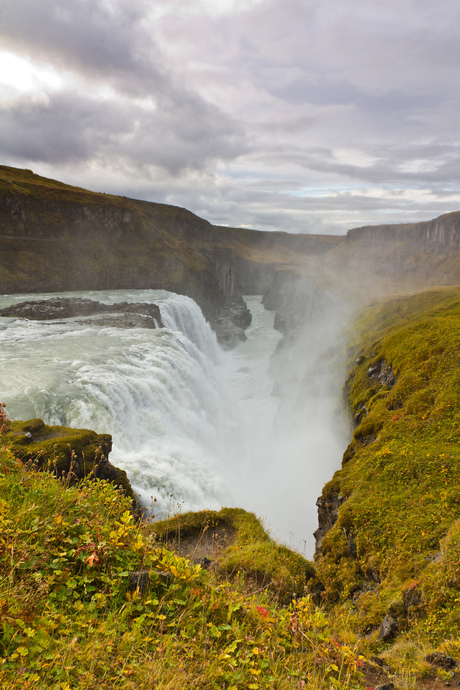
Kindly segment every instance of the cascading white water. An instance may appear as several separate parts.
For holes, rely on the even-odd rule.
[[[159,303],[166,328],[155,330],[142,329],[100,328],[81,318],[69,319],[64,323],[26,321],[17,319],[0,319],[0,390],[12,418],[42,417],[47,423],[89,428],[113,435],[112,462],[127,471],[134,489],[146,507],[156,498],[155,513],[165,515],[183,501],[187,509],[222,506],[228,495],[218,466],[219,446],[226,443],[226,436],[231,425],[223,403],[226,399],[225,384],[219,372],[220,350],[215,337],[197,305],[190,298],[161,292],[129,292],[78,293],[107,303],[126,301]],[[3,297],[2,306],[23,298]],[[39,299],[46,295],[28,295],[27,299]]]
[[[164,329],[100,327],[81,317],[58,322],[36,322],[10,318],[0,318],[0,395],[13,419],[43,418],[47,423],[89,428],[113,434],[112,463],[126,470],[136,494],[147,509],[155,501],[154,513],[159,517],[176,512],[179,505],[184,510],[240,505],[263,515],[276,536],[298,548],[304,540],[312,553],[312,531],[316,528],[315,499],[337,465],[342,449],[333,444],[328,453],[335,458],[318,472],[316,458],[309,462],[302,435],[281,434],[275,423],[279,400],[271,394],[273,385],[268,374],[270,358],[281,335],[273,330],[273,313],[265,312],[258,297],[247,299],[254,318],[246,341],[230,352],[223,352],[199,308],[190,298],[161,291],[130,291],[64,293],[60,296],[80,296],[111,304],[125,301],[159,303]],[[0,307],[28,299],[42,299],[47,295],[1,297]],[[309,430],[314,442],[317,419]],[[297,477],[290,489],[287,477]],[[300,481],[304,484],[303,498],[299,494]],[[304,517],[310,507],[311,516]]]

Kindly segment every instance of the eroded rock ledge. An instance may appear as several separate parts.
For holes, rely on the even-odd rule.
[[[57,476],[66,478],[71,483],[89,477],[103,479],[111,482],[135,502],[135,496],[125,471],[118,468],[111,464],[108,458],[112,448],[112,438],[110,434],[101,434],[85,429],[76,429],[60,426],[48,426],[40,419],[33,419],[26,421],[9,421],[8,428],[3,432],[2,439],[16,457],[24,463],[30,463],[38,469],[50,471]]]
[[[155,304],[139,303],[121,303],[109,305],[93,300],[82,298],[66,298],[56,297],[51,299],[23,302],[0,310],[0,316],[42,321],[63,319],[81,316],[88,317],[99,314],[103,314],[104,318],[91,321],[99,326],[115,326],[125,328],[140,327],[153,329],[163,326],[159,307]]]
[[[243,298],[241,297],[235,297],[232,301],[219,307],[215,317],[210,320],[211,326],[215,332],[219,344],[226,348],[233,348],[240,342],[246,340],[245,330],[251,324],[252,316]]]

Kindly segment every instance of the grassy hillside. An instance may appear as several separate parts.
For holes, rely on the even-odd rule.
[[[359,658],[355,649],[343,643],[325,617],[308,598],[299,598],[288,605],[282,605],[304,581],[311,568],[301,557],[271,542],[254,516],[235,509],[182,517],[184,539],[193,526],[201,534],[218,523],[232,531],[232,541],[225,550],[225,562],[219,558],[209,571],[166,549],[158,533],[165,534],[164,526],[134,522],[129,502],[111,484],[87,479],[76,486],[19,462],[7,448],[0,449],[0,686],[6,688],[92,689],[96,688],[227,689],[359,687]],[[181,533],[176,519],[169,529],[177,539]]]
[[[335,615],[344,616],[355,633],[365,638],[368,652],[382,652],[395,671],[402,670],[407,674],[429,674],[434,669],[423,659],[434,647],[460,658],[460,288],[443,288],[395,299],[378,305],[362,314],[350,335],[348,396],[356,427],[350,444],[344,455],[343,467],[323,489],[324,506],[340,506],[336,524],[325,536],[317,562],[317,575],[324,588],[322,599]],[[384,635],[384,627],[391,627],[390,634]]]

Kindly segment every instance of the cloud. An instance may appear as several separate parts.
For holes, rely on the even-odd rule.
[[[99,0],[44,0],[37,2],[32,0],[3,0],[1,12],[1,40],[4,47],[18,51],[40,61],[51,62],[68,70],[72,70],[89,79],[105,80],[121,91],[132,95],[161,94],[167,97],[171,90],[170,81],[154,39],[144,27],[143,22],[147,5],[144,1],[130,2],[119,0],[111,3]]]
[[[35,63],[36,69],[51,69],[59,77],[25,80],[21,92],[2,90],[6,97],[0,104],[0,148],[7,163],[23,165],[82,186],[170,202],[187,207],[216,223],[291,230],[341,231],[349,221],[356,224],[418,217],[456,210],[460,137],[458,132],[460,47],[460,7],[457,0],[386,0],[328,0],[218,0],[155,0],[3,0],[0,9],[0,46]]]
[[[172,106],[160,109],[147,109],[136,103],[91,98],[70,92],[57,92],[44,99],[19,98],[0,109],[0,151],[11,158],[57,163],[104,161],[110,166],[110,161],[121,161],[131,168],[156,167],[177,174],[186,169],[200,169],[218,160],[233,159],[246,150],[244,135],[232,121],[212,105],[203,111],[200,118],[194,117],[193,107],[179,111]]]

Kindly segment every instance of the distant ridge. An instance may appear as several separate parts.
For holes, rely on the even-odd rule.
[[[428,221],[415,223],[369,226],[360,227],[349,230],[347,234],[347,240],[355,242],[369,242],[406,241],[429,243],[436,243],[447,246],[460,246],[460,211],[442,215],[435,219]]]
[[[382,293],[411,291],[434,285],[460,284],[460,212],[448,213],[428,222],[371,226],[351,229],[346,235],[292,234],[281,231],[270,232],[241,228],[215,226],[184,208],[89,191],[36,175],[29,170],[0,166],[0,292],[6,293],[101,289],[165,289],[191,296],[198,302],[209,319],[215,319],[220,309],[240,300],[242,294],[261,294],[284,283],[276,275],[304,274],[341,295],[353,293],[353,298],[366,301]]]

